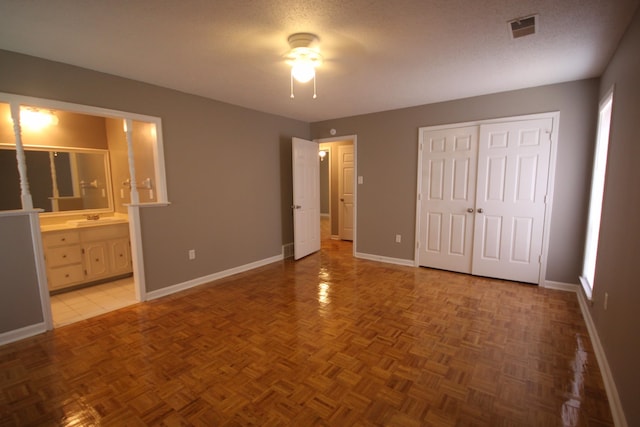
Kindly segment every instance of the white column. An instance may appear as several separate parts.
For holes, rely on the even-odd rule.
[[[13,102],[10,104],[11,114],[13,124],[16,152],[16,156],[20,182],[22,209],[25,210],[29,210],[33,209],[33,203],[28,181],[26,161],[21,136],[20,113],[20,104]]]
[[[52,211],[55,212],[59,210],[59,190],[57,184],[57,173],[55,163],[55,154],[52,150],[49,152],[50,172],[51,170],[52,187],[52,197],[51,199]]]
[[[125,119],[124,122],[127,143],[128,153],[128,159],[130,179],[130,186],[131,204],[139,204],[139,195],[137,187],[137,182],[135,172],[133,145],[132,136],[133,130],[132,119]]]

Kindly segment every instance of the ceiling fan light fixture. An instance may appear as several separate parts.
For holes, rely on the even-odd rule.
[[[316,91],[316,75],[315,68],[321,65],[323,59],[317,48],[318,37],[310,33],[295,33],[288,37],[288,42],[291,49],[285,57],[287,64],[291,66],[291,98],[294,98],[293,87],[293,79],[301,83],[306,83],[313,79],[314,81],[314,93],[313,98],[317,98]]]

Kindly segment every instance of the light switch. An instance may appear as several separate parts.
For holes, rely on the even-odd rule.
[[[358,176],[357,180],[358,184],[363,184],[363,176]]]

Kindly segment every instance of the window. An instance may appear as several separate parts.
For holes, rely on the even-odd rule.
[[[581,280],[582,286],[588,298],[591,299],[594,283],[595,269],[598,246],[605,178],[611,119],[613,95],[613,87],[600,103],[599,111],[598,126],[594,159],[587,227],[585,250]]]

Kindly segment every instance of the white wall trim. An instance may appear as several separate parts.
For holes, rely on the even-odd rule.
[[[576,294],[584,321],[595,353],[596,359],[602,375],[609,404],[615,426],[620,427],[628,427],[618,392],[606,356],[604,349],[600,341],[598,333],[590,313],[589,307],[593,302],[587,299],[580,285],[549,281],[545,281],[542,287],[546,288],[572,292]]]
[[[581,310],[594,350],[596,357],[602,376],[614,423],[618,427],[628,427],[626,419],[620,399],[606,355],[590,313],[589,307],[590,303],[586,298],[579,285],[575,285],[577,296]]]
[[[137,301],[141,302],[147,300],[146,285],[142,241],[140,210],[140,205],[127,205],[129,228],[129,236],[131,251],[131,259],[133,271],[135,295]]]
[[[579,285],[561,282],[549,281],[544,281],[541,285],[541,287],[551,289],[566,291],[571,292],[575,292],[577,293],[579,289]]]
[[[236,274],[244,272],[269,264],[283,260],[283,255],[281,254],[275,256],[226,270],[209,275],[190,280],[185,282],[163,288],[155,291],[147,292],[146,296],[146,300],[152,300],[176,293],[184,290],[208,283]]]
[[[39,216],[39,212],[31,212],[29,216],[30,222],[31,233],[34,255],[35,266],[38,283],[42,313],[46,330],[53,330],[53,322],[50,297],[48,281],[46,272],[46,268]]]
[[[355,255],[356,258],[364,259],[373,261],[389,263],[399,265],[405,266],[414,267],[414,261],[412,260],[402,259],[383,256],[363,253],[359,252],[356,252]]]
[[[41,322],[36,324],[9,331],[4,333],[0,334],[0,346],[24,339],[43,333],[47,331],[47,326],[45,322]]]

